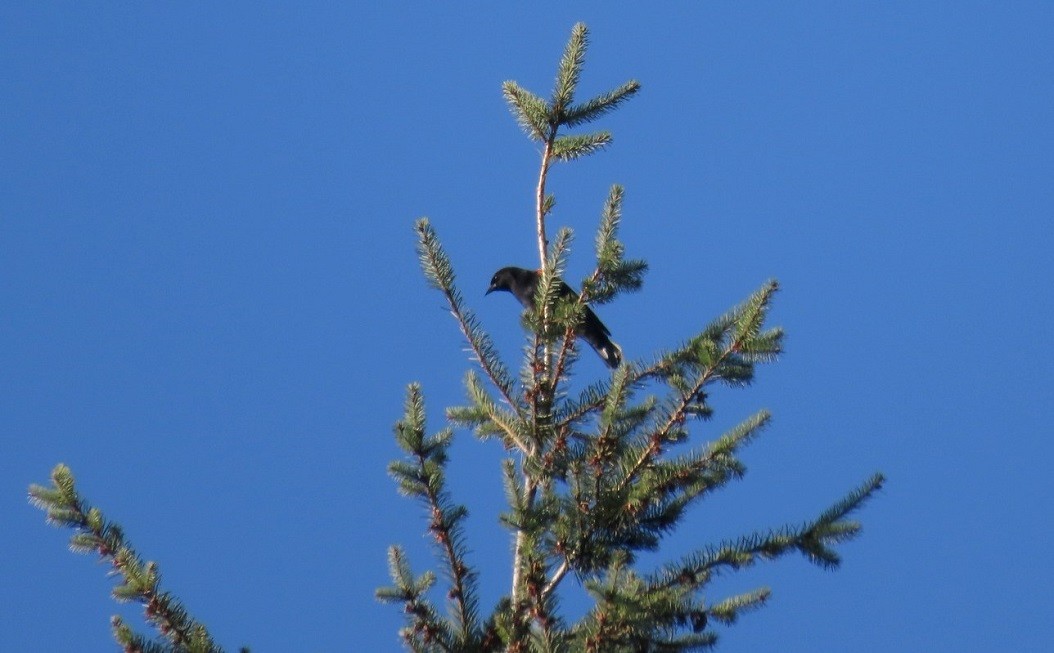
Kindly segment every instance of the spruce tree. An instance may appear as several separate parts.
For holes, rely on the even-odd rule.
[[[646,262],[627,258],[618,234],[624,189],[615,184],[604,203],[595,242],[596,266],[576,292],[565,292],[562,279],[573,233],[561,228],[550,243],[546,227],[555,202],[546,185],[553,165],[594,154],[612,143],[609,132],[567,133],[599,119],[635,95],[641,87],[633,80],[583,103],[574,100],[587,46],[587,28],[576,24],[559,64],[554,90],[547,101],[511,81],[503,84],[503,94],[522,129],[542,147],[534,213],[540,274],[532,306],[522,316],[528,344],[519,376],[514,377],[458,290],[452,264],[427,218],[415,223],[420,262],[427,281],[444,296],[480,370],[466,374],[467,405],[446,409],[448,427],[429,435],[422,390],[417,383],[407,388],[404,417],[395,425],[395,439],[407,455],[388,467],[401,492],[422,502],[446,589],[447,611],[435,605],[436,571],[415,575],[400,546],[388,550],[393,585],[376,590],[380,600],[402,606],[408,620],[400,635],[411,650],[458,652],[688,651],[712,648],[718,639],[713,623],[730,624],[768,599],[767,587],[715,600],[705,590],[716,576],[797,551],[824,568],[837,568],[841,558],[833,547],[857,535],[862,527],[849,516],[880,488],[883,477],[877,473],[812,520],[710,545],[651,570],[640,569],[638,554],[658,549],[663,537],[678,526],[691,505],[745,473],[737,452],[760,434],[771,418],[761,410],[727,432],[704,443],[690,437],[689,426],[712,416],[708,390],[715,385],[741,387],[751,382],[756,364],[774,361],[781,351],[783,330],[765,325],[777,284],[770,280],[740,304],[676,346],[643,360],[628,355],[610,376],[579,389],[571,385],[586,308],[602,304],[642,287]],[[113,634],[124,651],[131,653],[217,653],[222,650],[175,596],[161,589],[158,564],[143,561],[119,527],[79,496],[70,469],[60,464],[52,471],[50,486],[31,485],[29,501],[46,511],[48,522],[74,529],[70,549],[106,559],[120,583],[112,590],[115,599],[140,603],[156,638],[134,632],[119,616],[112,619]],[[468,560],[464,529],[467,509],[452,499],[444,475],[455,428],[472,430],[481,440],[498,439],[511,455],[500,462],[509,506],[500,522],[511,534],[514,552],[508,592],[485,614],[478,603],[477,570]],[[559,610],[559,597],[571,576],[580,580],[593,604],[584,617],[570,623]]]
[[[514,377],[458,289],[452,264],[428,218],[415,223],[420,264],[429,284],[442,293],[479,369],[466,375],[467,404],[446,409],[447,427],[429,435],[422,389],[416,382],[407,389],[404,417],[395,425],[395,439],[406,455],[388,468],[401,492],[422,502],[444,580],[447,611],[435,603],[436,572],[414,573],[402,548],[393,545],[388,554],[393,585],[377,590],[379,600],[403,606],[407,622],[400,635],[411,650],[426,652],[685,651],[712,648],[718,639],[713,624],[730,624],[768,599],[768,588],[715,599],[705,591],[715,576],[795,552],[826,569],[837,567],[841,559],[834,546],[857,535],[862,527],[849,516],[879,489],[884,478],[877,473],[810,521],[713,544],[651,570],[640,569],[639,553],[655,550],[685,517],[689,507],[746,472],[737,454],[770,423],[769,412],[761,410],[722,435],[702,443],[689,427],[712,416],[711,386],[741,387],[751,382],[758,364],[774,361],[781,352],[784,331],[765,323],[778,283],[769,280],[745,300],[678,345],[644,360],[629,357],[607,377],[580,389],[571,384],[585,308],[613,301],[620,293],[640,290],[648,264],[628,257],[618,235],[624,189],[614,184],[603,206],[595,242],[596,265],[575,294],[560,291],[573,232],[563,227],[550,242],[547,223],[556,202],[546,187],[554,165],[597,153],[613,141],[609,131],[570,131],[596,121],[634,96],[641,87],[635,80],[583,102],[575,100],[588,42],[586,26],[577,24],[559,63],[554,87],[548,101],[509,80],[502,90],[516,121],[541,148],[534,215],[540,277],[532,304],[522,316],[527,342],[520,374]],[[500,462],[509,509],[500,519],[512,537],[513,555],[509,592],[487,612],[480,611],[477,582],[480,571],[468,560],[464,529],[468,509],[454,500],[445,483],[448,453],[455,429],[471,429],[481,440],[498,439],[511,455]],[[558,599],[570,576],[578,577],[593,603],[584,617],[571,623],[560,612]]]

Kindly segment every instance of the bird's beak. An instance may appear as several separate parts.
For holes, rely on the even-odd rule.
[[[484,295],[488,295],[496,289],[492,284],[487,290]]]

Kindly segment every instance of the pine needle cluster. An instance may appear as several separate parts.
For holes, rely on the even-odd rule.
[[[825,569],[841,562],[835,546],[859,534],[860,524],[851,517],[883,484],[877,473],[813,520],[706,547],[648,573],[637,568],[639,553],[658,550],[663,538],[681,524],[689,507],[746,472],[739,452],[768,426],[770,414],[762,410],[708,443],[691,443],[691,425],[711,418],[710,392],[714,386],[743,387],[753,379],[757,365],[774,361],[782,351],[783,331],[766,323],[779,284],[770,280],[741,303],[674,348],[643,361],[626,361],[607,378],[575,391],[569,382],[578,356],[575,329],[587,304],[601,304],[641,288],[648,264],[627,257],[618,236],[624,190],[615,184],[604,203],[595,243],[596,267],[571,298],[559,291],[573,234],[562,228],[550,243],[546,227],[556,200],[545,189],[552,164],[591,155],[612,143],[611,132],[563,133],[596,121],[635,95],[641,86],[633,80],[581,103],[575,100],[589,38],[585,25],[576,25],[560,60],[552,94],[546,100],[509,80],[502,89],[515,119],[531,139],[543,144],[535,211],[541,277],[533,308],[523,314],[527,341],[521,374],[515,379],[458,290],[452,264],[428,219],[416,222],[418,255],[427,281],[443,294],[480,370],[466,374],[467,404],[446,409],[447,428],[427,436],[421,387],[409,386],[404,417],[395,425],[396,440],[407,456],[389,467],[402,492],[422,502],[446,581],[447,613],[434,604],[435,572],[415,576],[401,547],[389,550],[393,585],[377,591],[380,600],[402,605],[408,620],[401,637],[413,651],[682,651],[710,649],[718,640],[714,624],[730,624],[767,601],[771,591],[760,588],[729,597],[712,598],[705,589],[718,574],[748,567],[759,561],[798,552]],[[473,431],[480,439],[499,439],[509,456],[501,463],[509,509],[500,520],[511,533],[514,555],[510,589],[484,617],[479,610],[477,572],[467,561],[463,524],[468,511],[450,497],[443,474],[454,427]],[[569,623],[559,611],[560,590],[569,576],[578,578],[594,605],[582,619]]]

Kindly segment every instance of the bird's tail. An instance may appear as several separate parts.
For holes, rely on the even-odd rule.
[[[590,345],[610,368],[616,368],[620,365],[622,358],[622,349],[610,339],[608,330],[587,305],[584,310],[583,320],[576,331],[578,335]]]
[[[597,352],[603,359],[607,365],[614,369],[620,365],[622,360],[622,348],[617,344],[609,339],[606,339],[606,341],[601,343],[595,348]]]

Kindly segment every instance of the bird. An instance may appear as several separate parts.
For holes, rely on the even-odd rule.
[[[539,271],[510,266],[499,269],[493,276],[485,295],[497,291],[508,291],[527,309],[534,309],[534,299],[540,278]],[[620,366],[622,356],[621,348],[610,339],[610,331],[588,306],[584,306],[581,321],[575,330],[576,335],[589,344],[611,369]],[[578,300],[578,295],[564,282],[559,280],[559,291],[562,296]]]

